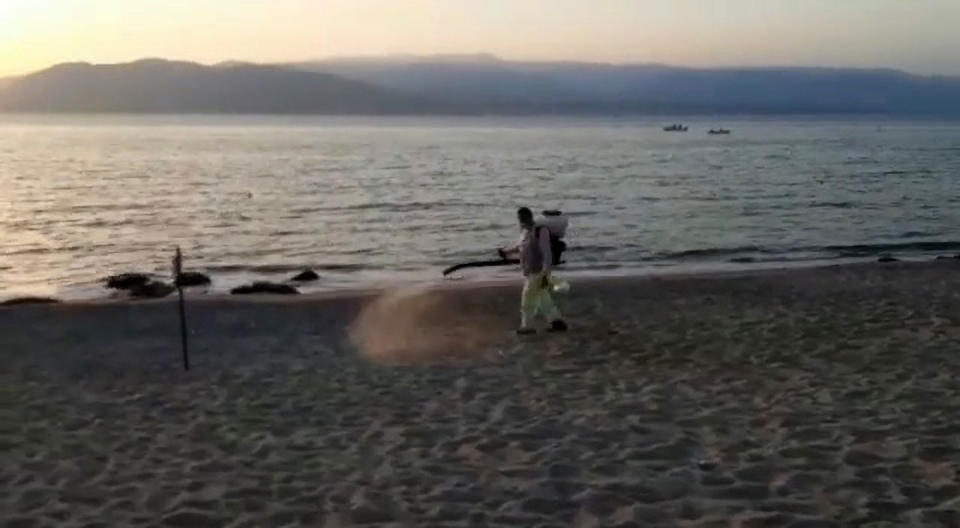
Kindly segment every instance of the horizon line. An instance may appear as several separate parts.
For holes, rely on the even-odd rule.
[[[20,73],[1,75],[0,79],[14,79],[24,77],[59,66],[70,64],[81,64],[93,66],[116,66],[133,64],[148,61],[158,61],[188,63],[209,67],[214,67],[228,64],[266,66],[288,66],[307,63],[319,63],[330,62],[406,60],[410,62],[434,63],[443,62],[451,63],[462,62],[469,62],[471,58],[478,62],[486,62],[490,64],[521,64],[556,65],[569,64],[611,67],[658,67],[682,70],[743,70],[748,71],[771,70],[787,70],[880,71],[893,72],[920,77],[945,78],[960,78],[960,73],[921,73],[891,66],[835,66],[813,65],[780,65],[773,63],[765,65],[726,65],[704,66],[635,61],[596,61],[576,59],[521,59],[505,58],[491,53],[481,52],[472,53],[446,53],[432,54],[396,53],[345,55],[336,55],[292,60],[270,61],[258,61],[238,59],[227,59],[214,62],[206,62],[192,59],[170,58],[155,56],[145,56],[135,59],[114,61],[67,60],[36,69]]]

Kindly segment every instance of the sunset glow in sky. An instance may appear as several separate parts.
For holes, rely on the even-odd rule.
[[[960,0],[0,0],[0,76],[25,73],[65,61],[121,62],[150,56],[209,63],[232,59],[262,62],[401,53],[430,54],[489,52],[507,59],[653,62],[695,66],[782,65],[892,67],[920,73],[960,74]]]

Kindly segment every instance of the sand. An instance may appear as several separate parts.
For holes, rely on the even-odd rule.
[[[272,526],[681,527],[960,526],[960,266],[951,261],[926,264],[879,264],[721,276],[614,279],[576,282],[563,304],[574,330],[566,336],[513,337],[518,291],[514,286],[300,299],[208,299],[189,302],[193,368],[186,374],[180,365],[175,304],[168,301],[9,307],[0,309],[0,457],[0,526],[268,527]]]

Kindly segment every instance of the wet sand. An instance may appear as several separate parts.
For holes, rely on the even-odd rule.
[[[513,335],[519,292],[513,285],[373,296],[369,294],[290,299],[202,299],[189,302],[192,370],[182,372],[174,301],[73,304],[0,308],[0,458],[0,526],[160,526],[165,527],[274,526],[679,527],[960,526],[960,262],[946,261],[927,264],[878,264],[746,274],[577,281],[561,302],[571,322],[572,333],[520,339]]]

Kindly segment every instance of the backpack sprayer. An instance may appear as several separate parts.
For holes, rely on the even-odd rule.
[[[568,248],[564,240],[569,223],[568,217],[559,210],[544,210],[541,217],[537,219],[536,224],[538,228],[548,228],[552,257],[552,264],[556,266],[564,263],[561,259],[563,252]],[[447,276],[462,269],[484,267],[510,266],[519,264],[519,259],[509,258],[506,252],[502,249],[498,249],[499,259],[467,262],[454,265],[449,267],[443,271],[443,275]]]

